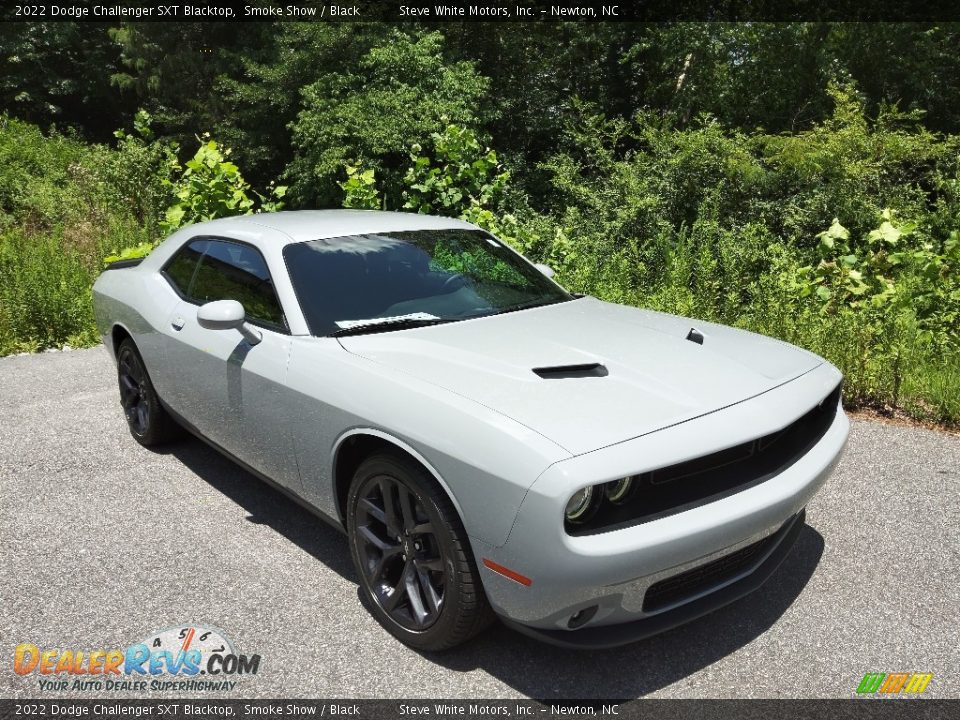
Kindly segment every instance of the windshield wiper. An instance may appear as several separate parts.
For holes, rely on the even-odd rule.
[[[373,319],[341,328],[330,334],[331,337],[340,337],[354,335],[367,334],[435,325],[452,322],[452,320],[441,318],[402,317],[396,318]]]

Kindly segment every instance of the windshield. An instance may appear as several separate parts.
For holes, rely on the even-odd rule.
[[[501,242],[482,230],[446,229],[383,233],[324,239],[288,245],[283,252],[294,289],[312,334],[320,336],[346,331],[380,331],[473,318],[569,300],[573,298]]]

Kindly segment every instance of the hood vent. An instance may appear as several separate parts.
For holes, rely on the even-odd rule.
[[[693,342],[702,346],[704,342],[704,337],[702,333],[695,328],[691,328],[689,332],[686,337],[686,340]]]
[[[609,374],[607,369],[604,365],[597,363],[592,363],[588,364],[583,364],[543,367],[533,369],[533,372],[542,378],[547,379],[563,379],[597,377],[604,377]]]

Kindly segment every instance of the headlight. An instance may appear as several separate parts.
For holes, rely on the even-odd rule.
[[[628,476],[615,480],[583,488],[574,493],[569,499],[565,508],[566,531],[571,532],[574,525],[578,531],[583,530],[584,526],[601,516],[606,524],[615,523],[627,504],[635,498],[640,487],[641,476]]]
[[[595,512],[600,498],[599,494],[595,492],[594,486],[589,486],[580,490],[573,494],[566,505],[565,516],[567,521],[574,524],[583,523],[590,519]]]
[[[604,491],[607,499],[614,504],[621,504],[631,499],[636,484],[635,484],[633,476],[623,478],[604,484]]]

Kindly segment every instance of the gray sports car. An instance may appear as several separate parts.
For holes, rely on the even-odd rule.
[[[552,281],[549,268],[532,264],[492,235],[463,221],[412,214],[350,211],[303,211],[222,219],[181,229],[143,260],[114,263],[94,284],[94,307],[104,343],[117,364],[121,404],[134,439],[147,446],[170,440],[184,427],[346,532],[365,604],[385,628],[410,646],[434,651],[464,642],[496,617],[542,640],[580,648],[624,644],[700,616],[757,588],[787,555],[804,522],[804,508],[836,464],[847,439],[848,421],[840,405],[841,373],[820,357],[785,343],[732,328],[614,304],[570,293]]]

